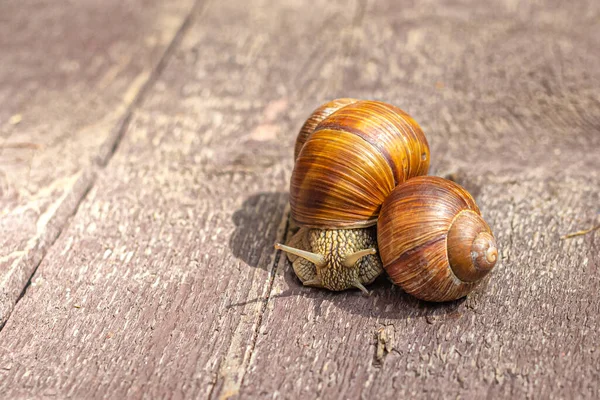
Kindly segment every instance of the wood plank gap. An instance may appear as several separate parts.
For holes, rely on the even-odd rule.
[[[282,253],[281,251],[276,251],[272,262],[269,268],[268,279],[262,295],[261,307],[257,315],[251,339],[243,359],[239,374],[233,373],[229,373],[225,374],[224,382],[216,397],[214,394],[215,389],[219,386],[217,380],[213,386],[208,397],[210,399],[217,398],[221,400],[237,395],[244,382],[245,376],[252,359],[258,340],[259,335],[263,322],[263,316],[265,315],[270,299]],[[282,219],[279,224],[276,239],[277,242],[286,241],[289,228],[289,217],[290,211],[288,203],[283,214]],[[223,366],[232,354],[238,353],[230,348],[227,356],[225,356],[218,367],[219,372],[223,370]],[[232,345],[235,345],[235,334],[231,341]]]
[[[250,356],[247,361],[244,370],[245,372],[250,363],[252,355],[256,346],[259,332],[262,325],[264,315],[271,297],[272,290],[280,259],[283,253],[282,251],[276,251],[273,263],[269,269],[269,280],[266,292],[258,318],[255,331],[252,338],[250,352]],[[281,237],[284,242],[287,238],[287,234],[289,227],[289,204],[282,220],[283,230],[283,234]],[[241,384],[243,384],[245,373],[241,380]]]
[[[80,196],[74,202],[72,209],[66,212],[65,222],[58,227],[56,233],[48,239],[48,244],[35,264],[24,287],[15,302],[7,313],[6,318],[0,321],[0,332],[2,330],[10,318],[13,311],[19,302],[25,295],[39,266],[44,260],[49,251],[54,245],[64,230],[69,226],[69,222],[76,213],[92,188],[94,187],[99,171],[105,169],[117,150],[126,132],[134,112],[142,103],[146,94],[148,93],[164,69],[173,53],[181,42],[195,18],[201,16],[206,10],[210,1],[196,0],[190,9],[186,17],[162,55],[156,66],[149,75],[146,81],[139,90],[134,99],[127,108],[120,124],[115,128],[116,133],[108,152],[103,156],[101,155],[91,167],[88,177],[83,176],[84,187]]]
[[[93,179],[88,181],[83,193],[79,200],[75,205],[71,211],[66,218],[66,222],[59,227],[56,236],[52,240],[46,251],[42,256],[39,261],[35,266],[28,280],[21,293],[14,304],[13,309],[25,295],[39,266],[45,258],[45,256],[52,247],[57,240],[61,235],[64,230],[69,226],[73,216],[76,215],[77,212],[84,199],[86,198],[93,185],[95,181],[95,175]],[[0,322],[0,332],[6,323],[10,318],[10,314],[4,323]]]
[[[172,55],[179,45],[195,19],[201,17],[207,10],[210,0],[196,0],[180,27],[167,47],[156,66],[150,73],[148,78],[135,96],[135,99],[131,102],[126,111],[120,126],[116,129],[116,133],[113,142],[106,155],[100,157],[99,166],[105,168],[108,164],[117,150],[126,132],[134,112],[142,103],[145,97],[163,71]]]
[[[30,255],[27,253],[37,246],[40,239],[45,241],[49,244],[42,247],[38,256],[33,255],[32,263],[33,267],[31,272],[23,289],[14,303],[9,304],[0,316],[0,331],[4,328],[18,302],[24,297],[26,290],[39,266],[44,259],[48,251],[54,244],[60,236],[61,233],[68,224],[69,220],[74,216],[80,204],[92,187],[95,180],[96,170],[92,169],[91,171],[83,171],[77,174],[72,178],[74,182],[72,191],[65,192],[63,196],[54,202],[50,208],[39,218],[48,220],[52,219],[60,221],[55,229],[51,231],[46,230],[41,235],[31,238],[27,243],[26,250],[17,260],[13,261],[13,267]]]

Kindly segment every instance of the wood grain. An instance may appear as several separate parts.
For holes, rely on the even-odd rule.
[[[151,78],[162,56],[183,22],[192,4],[192,0],[173,2],[135,0],[127,3],[117,0],[99,2],[92,0],[40,3],[11,0],[0,3],[0,105],[0,228],[0,327],[4,323],[35,269],[93,183],[96,172],[110,157],[128,119],[131,106],[144,86]]]
[[[243,397],[337,398],[597,398],[600,394],[599,288],[600,246],[597,232],[563,241],[561,235],[598,225],[600,194],[600,58],[596,50],[600,36],[600,11],[596,2],[576,2],[569,8],[558,2],[528,3],[462,1],[424,6],[422,2],[367,3],[361,23],[354,30],[351,60],[343,72],[343,92],[330,95],[382,99],[405,109],[421,124],[431,144],[432,169],[436,174],[449,175],[469,188],[498,239],[502,258],[486,284],[464,301],[441,305],[418,302],[382,280],[367,299],[358,292],[336,294],[300,287],[287,262],[280,262],[251,365],[242,388]]]
[[[295,122],[315,101],[301,101],[301,96],[310,97],[315,92],[304,84],[320,74],[304,64],[311,45],[302,42],[311,33],[332,37],[353,18],[343,4],[316,3],[320,12],[304,13],[304,3],[282,4],[257,0],[243,6],[237,1],[210,3],[199,9],[178,48],[133,115],[121,143],[66,229],[48,252],[0,335],[0,392],[9,397],[139,398],[186,397],[227,397],[237,392],[248,367],[272,283],[275,253],[272,244],[283,239],[287,222],[286,203],[293,148],[280,145],[298,128]],[[325,61],[342,51],[342,44],[332,40],[320,47]]]
[[[442,1],[438,2],[318,2],[255,0],[246,3],[232,0],[209,3],[196,10],[182,39],[141,101],[136,103],[122,141],[85,198],[67,226],[47,252],[24,295],[0,334],[0,393],[9,398],[378,398],[600,398],[600,297],[600,247],[598,231],[564,240],[560,236],[597,226],[600,209],[600,60],[596,50],[600,40],[600,10],[597,2]],[[497,238],[501,254],[500,263],[483,284],[465,300],[439,305],[417,301],[383,279],[373,284],[370,298],[355,292],[334,293],[302,287],[287,262],[271,246],[286,233],[288,190],[296,133],[311,111],[326,100],[348,96],[386,101],[407,110],[423,128],[430,142],[433,173],[454,179],[471,191]]]

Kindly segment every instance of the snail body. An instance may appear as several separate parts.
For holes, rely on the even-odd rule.
[[[291,219],[301,228],[285,245],[277,244],[277,248],[286,251],[297,275],[304,284],[338,291],[354,287],[366,292],[364,285],[371,283],[384,269],[377,254],[375,226],[382,203],[396,185],[412,177],[427,173],[429,166],[429,147],[421,128],[408,114],[396,107],[382,102],[339,99],[323,105],[313,112],[299,133],[295,148],[295,163],[290,186]]]
[[[292,264],[294,271],[305,286],[323,287],[335,291],[339,291],[354,287],[368,293],[364,285],[368,285],[383,272],[383,266],[380,258],[376,254],[377,245],[376,240],[375,227],[368,228],[348,229],[318,229],[302,228],[288,241],[287,245],[276,245],[276,247],[288,252],[288,257]]]

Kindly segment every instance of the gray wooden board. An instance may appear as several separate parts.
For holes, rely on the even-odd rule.
[[[70,222],[42,261],[26,292],[0,334],[0,393],[10,397],[34,397],[52,395],[57,397],[98,398],[186,396],[223,396],[236,393],[247,368],[271,285],[275,253],[272,243],[283,238],[286,225],[287,183],[292,162],[286,141],[299,119],[314,106],[315,79],[327,86],[329,74],[320,78],[320,67],[307,62],[311,52],[334,72],[345,43],[335,40],[352,19],[353,7],[321,1],[307,14],[303,3],[283,4],[258,0],[243,5],[239,2],[214,2],[199,8],[176,51],[134,112],[119,147]],[[329,39],[318,49],[303,39],[312,35]]]
[[[92,184],[98,167],[106,162],[118,140],[132,104],[152,75],[159,61],[189,12],[193,0],[173,1],[107,1],[85,0],[40,3],[31,1],[9,0],[0,3],[0,164],[0,327],[4,323],[36,267]]]
[[[577,3],[460,2],[294,3],[257,0],[249,2],[214,2],[198,11],[175,52],[133,116],[122,142],[68,226],[47,253],[23,298],[0,334],[0,392],[12,397],[229,397],[332,398],[419,397],[599,397],[599,252],[598,232],[562,241],[559,236],[598,224],[600,197],[600,117],[598,44],[600,13],[595,2]],[[295,130],[314,106],[339,95],[386,100],[408,110],[425,129],[432,147],[433,173],[451,176],[474,194],[500,243],[502,259],[494,273],[466,300],[440,305],[418,302],[381,278],[368,298],[357,292],[332,293],[301,287],[286,260],[273,251],[272,243],[285,235],[287,190]]]

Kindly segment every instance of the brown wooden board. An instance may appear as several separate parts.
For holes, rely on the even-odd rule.
[[[312,53],[334,72],[344,47],[337,34],[352,21],[352,8],[321,0],[309,14],[304,3],[284,4],[255,1],[244,4],[232,1],[203,4],[194,15],[182,42],[133,114],[119,147],[66,228],[41,263],[26,292],[0,334],[0,394],[11,397],[47,396],[85,398],[174,397],[218,397],[237,392],[248,365],[272,282],[276,240],[282,240],[286,226],[287,182],[292,163],[292,148],[284,143],[296,128],[296,122],[314,106],[314,93],[327,83],[329,74],[321,79],[320,65],[312,65],[306,57]],[[313,35],[326,39],[318,49],[304,39]]]
[[[0,327],[4,323],[35,269],[95,179],[95,171],[107,161],[117,143],[128,118],[131,106],[146,83],[151,79],[158,64],[189,12],[193,0],[163,1],[80,0],[53,2],[25,2],[18,0],[7,0],[0,3]]]
[[[243,2],[232,1],[208,3],[198,9],[163,71],[136,106],[119,147],[68,225],[50,249],[0,335],[0,393],[8,397],[141,398],[173,397],[246,398],[496,398],[599,397],[599,231],[567,239],[560,236],[597,225],[600,208],[600,111],[599,8],[595,2],[460,2],[281,2],[262,0]],[[339,95],[386,100],[407,110],[423,127],[432,145],[432,173],[453,178],[473,193],[501,246],[501,261],[492,275],[468,299],[441,305],[418,302],[382,278],[372,286],[370,298],[355,292],[334,293],[301,287],[286,259],[273,251],[272,243],[283,238],[287,225],[287,192],[295,132],[313,107]]]
[[[598,232],[563,240],[560,236],[600,224],[600,10],[598,2],[544,2],[535,6],[527,2],[391,2],[368,2],[353,30],[349,61],[344,67],[341,89],[324,95],[384,99],[406,109],[422,126],[430,139],[433,173],[449,175],[472,191],[499,241],[502,259],[489,280],[465,300],[441,305],[418,302],[384,280],[372,286],[373,294],[365,298],[359,291],[337,294],[301,287],[287,261],[281,258],[253,357],[241,391],[242,397],[315,398],[598,398],[600,394],[600,277],[600,237]]]

